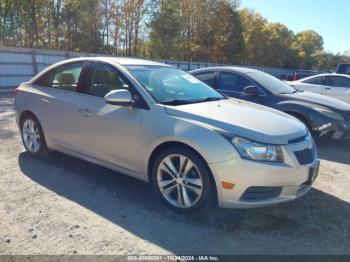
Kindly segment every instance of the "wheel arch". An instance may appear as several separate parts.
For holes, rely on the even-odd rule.
[[[24,117],[28,116],[32,116],[33,117],[37,120],[40,125],[41,125],[39,119],[37,117],[32,111],[28,110],[23,110],[20,114],[19,118],[18,119],[19,126],[21,127],[22,123]]]
[[[32,110],[23,110],[20,114],[18,120],[18,125],[20,129],[22,128],[22,124],[23,118],[27,116],[31,116],[35,118],[39,125],[41,129],[44,136],[45,142],[46,144],[47,142],[45,132],[45,131],[41,122],[34,112],[30,111]]]
[[[175,146],[179,147],[183,147],[191,151],[204,161],[208,170],[209,171],[211,184],[215,194],[214,195],[216,203],[217,203],[217,187],[215,179],[211,170],[206,160],[205,159],[197,150],[190,146],[182,142],[176,141],[166,141],[156,146],[153,150],[148,159],[147,166],[147,173],[149,182],[152,183],[152,171],[154,162],[157,156],[164,150],[170,147],[175,147]]]
[[[314,130],[312,128],[312,126],[311,121],[303,114],[298,111],[289,110],[285,110],[287,111],[283,111],[286,113],[293,116],[298,119],[305,124],[310,131]]]

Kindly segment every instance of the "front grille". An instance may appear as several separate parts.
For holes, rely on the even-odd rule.
[[[308,134],[304,135],[300,137],[294,139],[288,140],[288,144],[292,144],[302,142],[305,140]]]
[[[298,151],[294,151],[294,153],[300,165],[304,165],[309,164],[313,162],[315,157],[315,150],[313,146],[312,148],[308,148],[303,150]]]
[[[241,200],[247,201],[251,201],[264,200],[274,198],[279,196],[282,190],[282,187],[249,187],[244,193],[241,197]]]

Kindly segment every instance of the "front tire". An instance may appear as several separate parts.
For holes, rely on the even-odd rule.
[[[210,178],[211,174],[207,165],[195,152],[183,147],[175,147],[162,151],[156,159],[152,171],[152,180],[154,188],[164,203],[175,211],[182,213],[191,213],[199,210],[210,204],[212,197],[212,186]]]
[[[23,144],[26,150],[31,156],[36,157],[37,157],[43,154],[46,154],[48,151],[44,135],[41,126],[39,122],[34,116],[30,115],[25,115],[21,121],[21,135]]]
[[[303,116],[299,114],[293,113],[288,113],[291,115],[296,118],[305,125],[314,139],[316,139],[320,137],[319,134],[319,132],[314,131],[309,121]]]

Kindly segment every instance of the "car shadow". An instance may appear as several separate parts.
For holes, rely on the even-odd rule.
[[[334,162],[345,164],[350,164],[350,139],[344,140],[319,139],[316,142],[319,158],[322,159]]]
[[[298,254],[309,253],[349,253],[350,249],[348,245],[350,208],[349,203],[319,190],[313,189],[306,195],[300,199],[289,203],[277,206],[246,210],[224,209],[212,207],[200,213],[189,215],[182,215],[175,213],[161,203],[148,184],[138,180],[81,160],[56,152],[39,159],[32,159],[28,153],[24,152],[19,155],[19,166],[24,175],[39,184],[71,201],[75,202],[141,238],[176,254],[283,254],[292,247],[292,253]]]

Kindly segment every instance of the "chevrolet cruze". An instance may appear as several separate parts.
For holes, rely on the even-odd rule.
[[[295,118],[270,108],[237,99],[227,98],[190,74],[167,65],[149,61],[125,58],[89,58],[69,59],[51,66],[40,73],[28,82],[21,84],[15,91],[16,118],[21,134],[24,146],[30,155],[36,157],[51,150],[56,150],[152,183],[158,195],[169,206],[180,212],[189,212],[201,209],[213,201],[217,202],[220,207],[243,208],[256,207],[279,203],[294,199],[304,194],[309,190],[317,175],[319,164],[315,145],[305,125]]]

